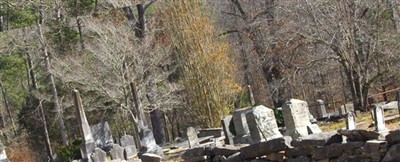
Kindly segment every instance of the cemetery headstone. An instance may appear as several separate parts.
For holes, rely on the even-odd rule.
[[[309,130],[307,129],[313,129],[317,131],[310,130],[312,131],[310,132],[318,132],[318,130],[314,127],[319,127],[316,125],[312,125],[309,119],[309,114],[308,105],[306,101],[304,101],[296,99],[292,99],[289,101],[285,102],[282,109],[283,111],[283,115],[286,128],[286,132],[283,134],[286,136],[290,136],[294,139],[301,137],[307,136],[309,134]]]
[[[112,145],[114,144],[112,135],[108,122],[102,122],[95,125],[91,126],[91,130],[93,135],[96,146],[97,147],[102,148],[102,149],[107,151],[111,149]]]
[[[6,147],[1,143],[0,144],[0,162],[10,162],[7,157],[5,150]]]
[[[385,125],[384,115],[384,111],[383,111],[382,107],[379,106],[374,109],[374,117],[375,115],[374,121],[376,129],[377,132],[381,133],[386,132],[388,131]]]
[[[391,102],[386,103],[383,105],[381,105],[379,106],[383,108],[381,109],[387,110],[398,109],[398,102],[397,101],[393,101]]]
[[[229,127],[232,120],[232,115],[228,115],[230,116],[226,116],[222,118],[221,122],[223,129],[225,137],[225,144],[233,145],[234,144],[233,141],[233,134],[231,132]]]
[[[105,162],[107,160],[106,156],[107,156],[106,152],[99,148],[95,148],[94,151],[94,152],[91,156],[91,157],[93,161],[94,162]]]
[[[141,146],[140,150],[138,154],[140,158],[142,154],[146,153],[150,153],[160,155],[158,156],[163,156],[163,151],[162,147],[161,147],[157,145],[155,140],[154,137],[152,130],[149,129],[149,128],[145,128],[141,130],[139,134],[140,136],[141,141],[140,141],[142,148]]]
[[[353,112],[349,112],[347,115],[346,120],[346,129],[348,130],[352,130],[356,129],[356,127],[355,114]]]
[[[111,158],[112,160],[117,159],[123,160],[125,159],[124,156],[124,148],[117,144],[113,144],[113,146],[111,150],[110,151]]]
[[[348,114],[346,113],[353,112],[354,112],[354,105],[351,103],[347,103],[349,104],[345,104],[341,106],[340,107],[340,111],[339,109],[340,116],[344,116]]]
[[[254,107],[247,112],[246,114],[246,118],[249,129],[251,136],[253,142],[257,142],[266,141],[277,138],[282,137],[282,135],[279,131],[275,116],[273,110],[264,106],[260,105],[255,107]]]
[[[192,127],[189,127],[187,130],[188,141],[189,143],[189,148],[193,148],[199,146],[199,140],[198,138],[196,129]]]
[[[221,137],[223,134],[223,129],[221,128],[208,128],[204,129],[199,129],[198,132],[199,132],[198,136],[199,138],[204,137],[211,136],[216,137],[214,138]]]
[[[324,101],[319,99],[320,100],[317,100],[318,105],[319,105],[317,109],[318,111],[318,118],[324,118],[328,117],[328,116],[325,105]]]
[[[121,145],[124,149],[124,156],[126,160],[128,160],[134,158],[136,155],[137,157],[137,152],[135,144],[134,137],[130,135],[125,135],[121,137],[120,140]]]
[[[247,108],[238,109],[233,111],[232,114],[234,122],[236,134],[236,136],[240,137],[243,136],[248,135],[250,133],[246,119],[246,113],[253,107],[245,107]]]
[[[81,150],[81,154],[83,161],[91,161],[91,157],[90,157],[93,152],[95,148],[95,146],[94,139],[85,114],[80,96],[80,94],[78,90],[74,90],[74,96],[73,94],[74,100],[74,102],[76,109],[79,125],[80,132],[83,140],[83,142],[80,149]]]

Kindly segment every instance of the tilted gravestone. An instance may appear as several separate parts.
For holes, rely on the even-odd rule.
[[[275,116],[273,110],[264,106],[260,105],[252,108],[246,113],[246,118],[249,129],[251,136],[253,142],[257,142],[266,141],[277,138],[282,137],[282,135],[279,131]]]
[[[235,144],[233,142],[233,134],[231,132],[229,127],[232,120],[232,115],[227,116],[223,117],[221,121],[225,137],[225,144],[231,145]]]
[[[126,160],[128,160],[134,158],[136,155],[137,157],[137,152],[135,144],[134,137],[130,135],[125,135],[121,137],[120,140],[121,145],[124,149],[124,155]]]
[[[91,157],[93,161],[94,162],[105,162],[107,160],[106,156],[107,156],[106,152],[99,148],[95,148],[94,151],[94,152],[91,156]]]
[[[83,161],[87,161],[89,162],[91,161],[91,157],[90,157],[93,152],[95,148],[95,145],[93,136],[91,131],[85,114],[80,96],[80,94],[78,90],[74,90],[73,94],[75,106],[76,108],[79,125],[80,132],[83,140],[83,142],[80,149]]]
[[[111,158],[112,160],[117,159],[123,160],[125,159],[124,156],[124,148],[117,144],[113,144],[113,146],[111,150],[110,151]]]
[[[199,146],[200,144],[199,145],[199,140],[198,138],[196,129],[192,127],[188,127],[190,128],[187,128],[187,137],[188,135],[189,148],[193,148]]]
[[[283,111],[283,115],[286,128],[286,133],[285,131],[284,135],[290,136],[294,139],[301,137],[308,136],[309,132],[313,133],[317,133],[321,132],[321,131],[317,125],[312,125],[309,118],[309,114],[308,105],[306,101],[299,100],[295,99],[291,99],[290,101],[285,102],[282,109]]]
[[[142,147],[141,147],[139,152],[138,155],[140,157],[145,153],[150,153],[155,154],[161,156],[163,156],[163,148],[157,145],[152,131],[148,127],[141,129],[139,134],[141,139],[140,143]]]
[[[319,104],[317,111],[318,109],[318,118],[324,118],[328,117],[328,116],[325,105],[324,101],[319,99],[318,101],[317,99],[318,106]]]
[[[102,149],[107,151],[111,149],[112,145],[114,144],[112,135],[108,122],[102,122],[95,125],[91,126],[91,130],[93,135],[96,146],[97,147],[102,148]]]
[[[248,107],[240,109],[239,109],[232,111],[232,114],[235,127],[236,136],[244,136],[249,134],[250,133],[246,119],[246,113],[253,107]]]
[[[386,132],[388,131],[385,125],[384,115],[384,111],[383,111],[382,107],[379,106],[377,107],[373,110],[374,118],[375,116],[374,120],[376,131],[380,133]]]
[[[0,144],[0,162],[10,162],[7,157],[5,150],[6,147],[1,143]]]
[[[355,114],[353,112],[349,112],[347,115],[346,120],[346,129],[348,130],[352,130],[356,129],[356,127]]]

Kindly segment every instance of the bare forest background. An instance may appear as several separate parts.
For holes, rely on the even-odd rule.
[[[279,0],[156,0],[140,1],[92,0],[1,0],[0,5],[0,117],[0,140],[8,147],[7,153],[12,161],[43,161],[48,158],[44,152],[56,153],[63,158],[72,158],[80,141],[71,89],[78,89],[81,93],[87,117],[91,124],[108,121],[116,138],[126,133],[135,135],[142,119],[152,127],[157,144],[162,145],[172,142],[178,137],[184,137],[186,128],[190,126],[205,128],[220,127],[220,119],[234,109],[250,106],[248,84],[253,92],[256,103],[275,109],[291,98],[306,100],[312,109],[318,99],[324,100],[330,112],[347,103],[353,103],[357,110],[367,111],[372,102],[394,100],[400,77],[400,3],[396,0]]]

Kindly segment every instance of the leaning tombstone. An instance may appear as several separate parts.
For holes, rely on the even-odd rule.
[[[356,129],[356,125],[355,116],[354,112],[350,112],[347,114],[346,121],[346,129],[348,130],[352,130]]]
[[[107,160],[106,156],[107,156],[106,152],[99,148],[95,148],[94,151],[94,152],[91,156],[93,162],[106,162]]]
[[[140,142],[141,146],[140,150],[138,154],[139,157],[145,153],[150,153],[155,154],[161,156],[163,156],[163,151],[162,147],[158,146],[154,138],[153,131],[146,127],[147,128],[142,129],[139,134],[141,139]]]
[[[282,135],[279,131],[275,116],[273,110],[264,106],[260,105],[255,107],[254,107],[247,112],[246,114],[246,118],[250,133],[253,142],[259,142],[266,141],[277,138],[282,137]]]
[[[110,151],[111,158],[112,160],[117,159],[124,160],[124,148],[117,144],[113,144],[113,146],[111,150]]]
[[[134,137],[130,135],[125,135],[121,137],[120,140],[121,145],[124,149],[124,156],[126,160],[128,160],[134,158],[136,155],[137,157],[137,152],[135,144]]]
[[[318,109],[318,118],[324,118],[328,117],[328,116],[325,105],[324,101],[319,99],[318,101],[317,99],[318,106],[317,111]]]
[[[193,148],[199,146],[200,144],[199,145],[199,140],[198,138],[196,129],[192,127],[189,127],[187,130],[188,141],[189,143],[189,148]]]
[[[321,132],[319,128],[316,124],[314,125],[310,122],[309,115],[308,105],[306,101],[299,100],[297,99],[292,99],[289,101],[285,102],[282,109],[283,111],[284,122],[285,124],[286,130],[284,134],[286,136],[290,136],[294,139],[301,137],[307,136],[310,130],[310,132],[316,133]]]
[[[5,150],[6,147],[1,143],[0,144],[0,162],[10,162],[7,157]]]
[[[374,119],[375,127],[377,132],[379,133],[383,133],[388,131],[385,125],[384,115],[384,111],[383,111],[382,107],[379,106],[374,109],[374,113],[373,113],[375,118]]]
[[[246,119],[246,113],[253,107],[247,107],[245,108],[239,109],[232,111],[232,114],[235,127],[236,136],[244,136],[250,134],[248,126]]]
[[[114,143],[113,144],[113,139],[112,135],[108,122],[105,121],[92,126],[91,125],[91,130],[93,135],[96,146],[106,151],[109,151]]]
[[[221,123],[223,128],[225,139],[225,144],[231,145],[235,144],[233,142],[233,135],[230,130],[230,127],[229,127],[232,120],[232,115],[228,115],[230,116],[226,116],[222,118]]]
[[[76,108],[79,125],[80,133],[82,137],[83,141],[83,142],[80,149],[83,161],[91,161],[91,157],[90,157],[93,152],[95,148],[95,146],[94,139],[85,114],[80,96],[80,94],[78,90],[74,90],[73,92],[74,102]]]

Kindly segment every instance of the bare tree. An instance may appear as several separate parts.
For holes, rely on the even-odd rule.
[[[390,19],[383,17],[384,12],[388,10],[381,1],[357,1],[357,2],[341,0],[342,1],[305,1],[296,1],[294,5],[302,6],[297,10],[291,10],[297,13],[289,13],[294,15],[294,19],[301,23],[296,27],[299,35],[307,39],[319,47],[327,49],[326,53],[329,54],[324,58],[336,60],[341,66],[345,75],[351,93],[354,106],[358,109],[366,109],[368,93],[373,83],[385,74],[390,72],[389,66],[394,61],[394,57],[397,50],[396,43],[393,38],[393,30],[386,24],[392,24]],[[380,66],[380,71],[373,67]],[[325,5],[318,5],[321,3]]]
[[[57,118],[59,129],[60,129],[61,139],[64,145],[68,145],[68,141],[67,132],[64,122],[62,109],[60,104],[59,101],[58,95],[54,78],[52,70],[50,64],[50,59],[48,53],[47,46],[45,42],[42,29],[41,24],[38,24],[38,32],[39,40],[41,43],[41,47],[45,64],[45,67],[47,74],[48,79],[52,94],[54,105],[55,103],[55,109],[57,112]]]

